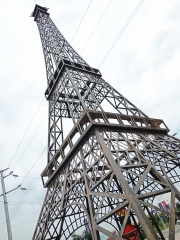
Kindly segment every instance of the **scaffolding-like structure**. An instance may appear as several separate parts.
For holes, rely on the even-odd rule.
[[[103,79],[99,70],[89,66],[64,38],[50,18],[47,8],[36,5],[32,14],[39,30],[44,56],[47,75],[47,89],[44,94],[49,103],[48,148],[48,158],[47,165],[41,176],[47,192],[32,240],[49,240],[70,239],[73,233],[84,226],[84,230],[88,225],[93,240],[100,240],[100,234],[104,234],[112,239],[165,239],[160,226],[153,211],[157,211],[162,219],[164,215],[169,221],[169,240],[175,240],[175,220],[180,219],[175,213],[175,199],[180,200],[180,193],[174,185],[180,180],[179,172],[180,141],[172,136],[168,135],[169,129],[161,119],[150,118],[134,105]],[[170,210],[159,206],[156,197],[170,195]],[[64,126],[67,119],[72,119],[73,126],[65,138]]]

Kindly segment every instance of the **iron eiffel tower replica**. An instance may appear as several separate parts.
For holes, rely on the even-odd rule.
[[[162,120],[148,117],[102,78],[100,71],[88,65],[70,45],[62,35],[50,18],[47,8],[36,5],[32,15],[38,27],[42,44],[47,75],[47,89],[44,94],[49,103],[48,152],[47,166],[41,174],[44,186],[47,190],[42,208],[32,240],[49,240],[70,239],[73,233],[85,230],[91,235],[93,240],[101,240],[100,235],[104,234],[111,239],[148,239],[152,240],[165,238],[162,232],[161,223],[170,229],[168,235],[170,240],[175,240],[175,223],[180,217],[175,214],[175,202],[180,200],[180,193],[174,184],[180,180],[179,173],[180,141],[172,136],[168,135],[169,129]],[[170,207],[167,203],[168,208],[160,203],[159,197],[163,200],[166,196],[170,196]],[[72,127],[66,137],[64,127],[71,119]],[[157,216],[161,220],[158,224]]]

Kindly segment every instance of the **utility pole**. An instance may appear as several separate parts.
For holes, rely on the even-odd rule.
[[[3,173],[5,171],[9,169],[7,168],[8,169],[0,170],[1,180],[3,194],[0,195],[0,197],[3,196],[4,207],[6,219],[7,230],[8,234],[8,240],[13,240],[12,235],[11,227],[10,222],[10,220],[8,208],[8,204],[6,194],[11,192],[15,190],[21,186],[22,185],[18,185],[15,189],[9,190],[11,191],[6,192],[5,187],[4,178],[7,177],[13,173],[14,172],[10,172],[8,175],[4,176]]]

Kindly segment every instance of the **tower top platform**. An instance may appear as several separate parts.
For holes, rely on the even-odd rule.
[[[31,17],[34,17],[34,21],[36,21],[37,17],[40,12],[47,15],[51,15],[47,12],[48,10],[48,8],[44,7],[41,6],[36,4],[33,13],[32,11]]]

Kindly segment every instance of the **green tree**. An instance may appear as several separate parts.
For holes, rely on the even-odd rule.
[[[81,238],[82,240],[81,235],[72,234],[74,235],[71,236],[73,240],[81,240]]]
[[[175,207],[176,215],[180,217],[180,202],[176,202]],[[176,218],[175,222],[177,225],[177,221],[178,221]]]
[[[176,212],[180,212],[180,202],[176,202],[175,209],[176,207]]]
[[[92,240],[92,235],[90,234],[88,234],[84,231],[81,235],[75,234],[74,234],[71,236],[72,240],[86,240],[84,239],[88,240]]]

